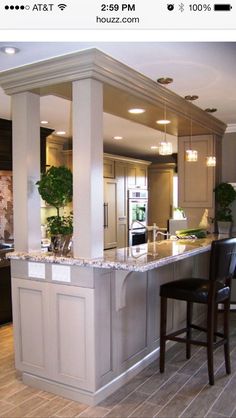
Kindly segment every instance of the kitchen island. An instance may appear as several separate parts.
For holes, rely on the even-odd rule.
[[[9,256],[11,260],[15,353],[16,367],[22,374],[23,381],[27,384],[91,405],[95,405],[121,386],[159,356],[159,288],[161,284],[181,277],[206,276],[208,271],[210,245],[215,236],[209,236],[205,239],[187,240],[164,240],[138,246],[105,251],[104,257],[90,260],[72,257],[58,257],[44,253],[13,252]],[[168,331],[173,330],[185,320],[185,303],[174,300],[168,304]],[[200,321],[204,314],[200,304],[194,312],[195,320]]]

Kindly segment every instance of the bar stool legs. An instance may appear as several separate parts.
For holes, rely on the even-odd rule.
[[[160,300],[161,305],[160,314],[160,360],[159,358],[160,364],[160,373],[163,373],[165,368],[165,357],[166,337],[166,332],[167,312],[167,298],[163,297],[161,297]]]
[[[228,300],[223,304],[224,306],[224,330],[223,332],[225,341],[224,345],[224,349],[225,363],[226,373],[229,374],[231,373],[230,356],[229,337],[229,314],[230,304],[230,300]]]
[[[213,352],[214,332],[214,326],[215,308],[215,304],[211,302],[211,303],[208,304],[207,315],[207,357],[208,367],[209,383],[210,385],[214,385],[214,375],[213,356]]]
[[[192,302],[187,302],[187,322],[186,342],[186,358],[189,359],[191,358],[191,344],[192,330],[191,326],[192,322],[193,304]]]

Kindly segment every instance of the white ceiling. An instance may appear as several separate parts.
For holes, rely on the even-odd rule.
[[[226,123],[231,129],[236,126],[236,43],[232,42],[180,42],[176,43],[160,42],[127,43],[123,42],[64,42],[53,43],[39,42],[29,43],[25,42],[15,43],[0,42],[0,47],[7,45],[13,45],[21,50],[18,54],[10,57],[0,52],[0,71],[27,64],[55,56],[92,47],[95,47],[130,66],[154,80],[160,77],[167,76],[171,77],[175,80],[168,88],[183,97],[187,95],[198,95],[199,99],[193,103],[201,108],[214,107],[218,109],[214,116]],[[104,144],[109,152],[123,153],[147,158],[155,155],[156,151],[150,149],[150,145],[157,145],[164,135],[160,132],[108,114],[104,114]],[[70,136],[71,106],[69,101],[49,96],[41,98],[41,118],[50,121],[48,126],[58,130],[65,130]],[[0,117],[10,119],[11,115],[10,100],[0,88]],[[122,140],[115,141],[111,138],[116,135],[124,136]],[[174,145],[174,151],[176,151],[176,138],[168,136]]]

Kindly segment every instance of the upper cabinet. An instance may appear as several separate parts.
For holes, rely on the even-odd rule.
[[[7,170],[12,171],[12,121],[10,120],[0,119],[0,170]],[[46,167],[46,139],[53,131],[52,129],[44,128],[40,127],[40,147],[41,167],[41,171],[45,171]]]
[[[128,173],[127,177],[128,187],[131,188],[147,188],[148,184],[148,177],[147,179],[148,174],[147,165],[135,164],[127,164],[127,169]]]
[[[0,170],[12,170],[12,122],[8,120],[0,119]]]
[[[187,162],[185,158],[185,152],[189,147],[189,137],[180,137],[178,140],[178,166],[179,188],[179,204],[184,210],[187,216],[189,225],[191,227],[198,226],[204,211],[207,207],[209,213],[209,217],[214,217],[215,198],[214,193],[215,185],[219,182],[221,169],[219,161],[221,160],[220,154],[221,152],[221,138],[216,135],[208,134],[210,135],[197,135],[192,138],[192,149],[196,149],[198,152],[198,160],[195,162]],[[208,167],[206,164],[206,158],[213,149],[217,160],[217,165],[214,167]]]
[[[60,141],[52,139],[49,140],[51,141],[47,141],[46,150],[46,166],[48,167],[53,166],[57,167],[65,164],[64,158],[63,147],[63,143]]]
[[[108,178],[115,178],[115,161],[112,159],[108,158],[104,158],[103,163],[103,177]]]
[[[142,160],[135,159],[127,157],[113,155],[111,154],[104,154],[104,164],[103,162],[104,173],[103,174],[105,178],[116,178],[117,174],[116,171],[116,167],[118,167],[118,162],[122,163],[125,180],[127,188],[141,188],[146,189],[148,186],[148,167],[150,164],[150,162]]]

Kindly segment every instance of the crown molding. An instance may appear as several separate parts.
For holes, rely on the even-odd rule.
[[[236,131],[236,124],[228,124],[226,129],[225,133],[235,133]]]
[[[54,94],[71,99],[71,82],[91,78],[103,83],[105,87],[104,92],[108,88],[112,87],[120,91],[144,101],[152,106],[156,106],[162,109],[165,102],[167,111],[171,111],[179,118],[192,120],[196,124],[203,127],[203,133],[213,132],[220,135],[224,134],[226,127],[224,123],[173,92],[126,65],[94,48],[77,52],[46,60],[5,71],[0,73],[0,84],[3,88],[6,94],[12,95],[13,94],[28,91],[40,94]],[[60,93],[55,92],[58,86]]]

